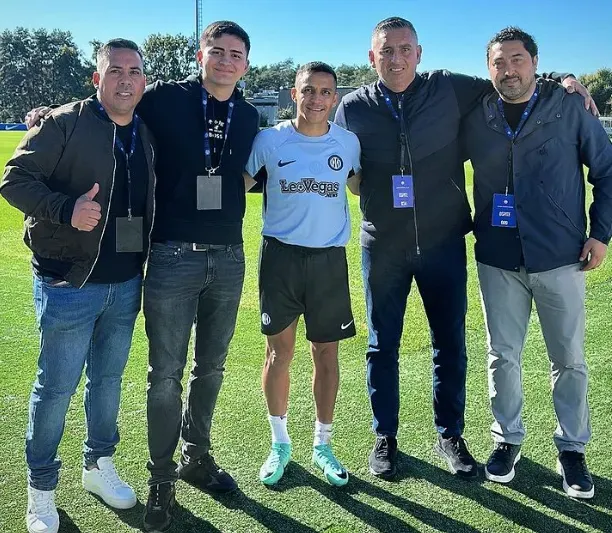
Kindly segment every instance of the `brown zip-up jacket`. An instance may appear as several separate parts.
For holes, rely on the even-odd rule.
[[[66,277],[66,281],[79,288],[85,284],[94,268],[99,255],[101,242],[106,228],[116,169],[114,150],[116,126],[101,116],[94,110],[97,103],[92,97],[84,100],[68,104],[53,110],[38,127],[32,128],[24,137],[7,163],[0,189],[0,194],[11,204],[26,215],[24,242],[34,252],[43,257],[73,263]],[[102,218],[91,232],[79,231],[71,226],[69,217],[63,215],[64,208],[92,188],[96,182],[101,187],[94,200],[101,205]],[[149,179],[144,229],[150,237],[154,215],[155,174],[154,170],[155,156],[152,135],[140,120],[139,133],[147,162]],[[149,255],[146,249],[143,257]]]

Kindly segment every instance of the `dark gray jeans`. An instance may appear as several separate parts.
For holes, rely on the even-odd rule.
[[[182,453],[186,461],[195,461],[210,450],[210,430],[213,413],[223,378],[224,366],[230,341],[233,336],[245,272],[243,245],[216,245],[205,251],[193,251],[188,244],[171,241],[153,244],[149,260],[144,289],[144,309],[146,330],[149,342],[149,362],[147,406],[150,484],[176,480],[176,463],[173,458],[180,436],[183,440]],[[181,381],[185,367],[191,331],[195,323],[195,338],[194,363],[190,376],[185,411],[182,410],[182,388]]]

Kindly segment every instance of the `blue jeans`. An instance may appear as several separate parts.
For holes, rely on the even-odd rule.
[[[147,466],[151,474],[150,484],[176,480],[176,463],[173,456],[181,436],[183,440],[182,455],[186,462],[196,461],[210,450],[210,430],[213,413],[223,378],[224,366],[230,341],[233,336],[245,273],[243,245],[216,245],[205,251],[193,251],[187,243],[168,241],[153,244],[145,280],[144,299],[145,324],[149,343],[149,364],[147,405],[148,437],[150,460]],[[184,414],[182,410],[182,380],[192,328],[195,322],[195,350]]]
[[[121,284],[99,284],[89,283],[79,290],[64,282],[56,286],[52,279],[34,276],[34,301],[37,321],[40,332],[40,351],[37,375],[30,398],[28,426],[26,436],[26,455],[29,485],[39,490],[53,490],[57,485],[61,462],[57,456],[57,450],[64,430],[65,418],[71,398],[77,389],[84,367],[86,376],[84,400],[87,428],[87,434],[84,443],[84,465],[93,464],[101,457],[112,456],[119,441],[117,418],[120,400],[122,374],[128,358],[135,321],[140,308],[142,282],[141,275]]]
[[[434,421],[437,431],[444,437],[461,435],[464,429],[465,389],[467,362],[465,343],[465,318],[467,310],[467,276],[465,239],[456,238],[430,250],[425,250],[419,255],[388,246],[375,245],[371,248],[362,248],[362,272],[364,281],[369,338],[367,355],[367,383],[373,414],[373,430],[378,435],[396,436],[398,430],[400,397],[399,384],[399,348],[403,329],[405,309],[413,278],[417,284],[429,323],[433,352],[433,395]]]

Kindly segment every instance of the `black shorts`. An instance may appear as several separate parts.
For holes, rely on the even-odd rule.
[[[351,309],[348,275],[345,247],[311,248],[285,244],[271,237],[263,237],[259,268],[259,285],[261,320],[261,332],[268,336],[275,335],[283,331],[301,315],[304,315],[307,339],[312,342],[332,342],[355,336],[356,332]]]

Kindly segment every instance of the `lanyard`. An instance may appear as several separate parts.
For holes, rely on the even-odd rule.
[[[138,115],[134,114],[132,124],[131,141],[129,150],[126,149],[118,135],[115,132],[115,145],[121,152],[125,158],[128,187],[128,219],[132,220],[132,188],[131,175],[130,160],[134,153],[136,148],[138,133],[138,125],[139,119]],[[109,120],[111,119],[102,105],[98,102],[99,111]]]
[[[402,176],[404,175],[406,155],[407,152],[408,154],[410,165],[410,170],[412,173],[412,163],[411,156],[408,145],[408,138],[403,113],[404,92],[398,96],[398,110],[396,110],[391,99],[389,92],[382,82],[379,81],[379,87],[380,89],[386,104],[395,120],[399,122],[400,126],[400,171]]]
[[[504,128],[506,135],[509,139],[509,140],[514,141],[523,127],[531,113],[536,102],[538,98],[538,94],[537,89],[531,97],[529,101],[527,106],[522,114],[520,121],[515,131],[511,129],[506,119],[503,107],[503,102],[501,98],[498,98],[497,105],[504,122]]]
[[[206,170],[210,176],[219,168],[222,156],[224,152],[229,132],[234,106],[234,96],[233,93],[228,103],[228,112],[225,124],[225,129],[223,139],[223,143],[221,151],[219,155],[218,166],[213,169],[211,153],[210,136],[208,130],[207,112],[208,98],[208,93],[204,87],[201,87],[201,92],[205,131],[204,132],[204,149]]]
[[[503,121],[504,130],[506,135],[511,142],[510,150],[508,156],[508,175],[506,184],[505,193],[507,195],[509,191],[510,182],[513,177],[513,152],[514,142],[530,115],[537,100],[538,96],[538,93],[536,89],[531,97],[522,115],[518,125],[515,131],[512,130],[506,119],[503,107],[503,102],[501,98],[498,98],[497,105]]]
[[[395,120],[402,122],[402,120],[400,120],[400,116],[392,103],[390,95],[387,89],[382,82],[379,82],[379,87],[383,95],[386,104]],[[401,93],[398,98],[399,100],[398,106],[401,113],[404,96],[404,93]]]

